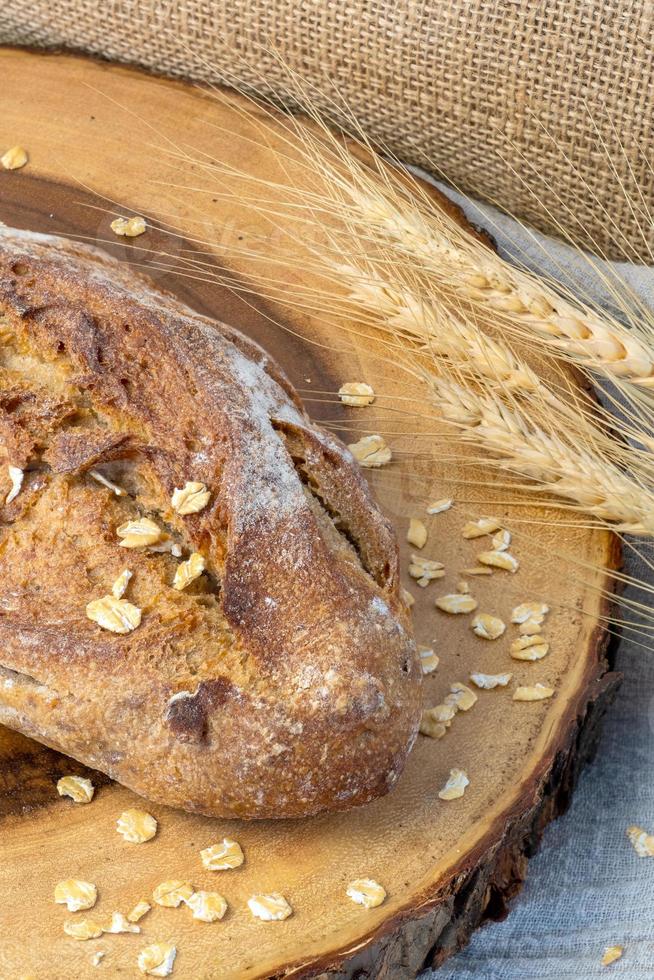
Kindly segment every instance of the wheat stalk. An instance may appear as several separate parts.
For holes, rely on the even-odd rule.
[[[310,212],[309,223],[317,216],[334,215],[356,242],[380,246],[384,238],[415,259],[432,275],[432,289],[457,298],[458,302],[494,318],[522,338],[539,337],[549,349],[572,360],[595,373],[645,390],[654,387],[654,329],[648,311],[628,327],[606,311],[599,312],[557,284],[504,260],[467,231],[414,182],[407,179],[404,169],[380,158],[353,118],[354,135],[365,152],[365,161],[358,159],[313,109],[310,95],[302,90],[300,79],[294,79],[299,87],[295,94],[318,128],[318,133],[298,122],[291,128],[302,148],[307,172],[320,174],[327,194],[305,193],[300,203]]]
[[[604,310],[600,312],[551,281],[505,261],[460,227],[456,220],[433,201],[414,181],[408,181],[401,165],[381,158],[336,90],[316,92],[275,52],[277,60],[287,76],[283,100],[302,108],[314,125],[294,117],[286,117],[277,155],[285,175],[287,163],[303,169],[303,186],[261,180],[230,167],[222,170],[228,177],[238,176],[254,189],[248,205],[267,207],[257,197],[282,190],[288,206],[284,219],[297,220],[303,214],[309,232],[319,218],[335,217],[359,243],[389,241],[418,261],[433,278],[433,289],[457,298],[458,302],[494,318],[523,339],[540,338],[549,350],[572,360],[593,372],[645,392],[654,387],[654,325],[647,314],[631,323],[629,328]],[[207,155],[192,162],[216,177],[221,171],[221,165]],[[262,104],[257,101],[242,114],[257,126]],[[314,175],[321,175],[323,190],[313,188]],[[351,153],[352,138],[364,153]],[[283,217],[278,200],[273,206],[278,218]],[[336,131],[326,122],[325,111],[332,117]],[[189,159],[187,151],[172,152],[182,159]],[[316,110],[318,94],[325,110]],[[342,139],[343,131],[350,137],[350,145]]]
[[[439,312],[438,306],[417,298],[395,267],[393,281],[381,278],[370,264],[336,263],[328,259],[329,276],[335,271],[340,284],[344,278],[349,288],[343,296],[334,288],[328,299],[354,321],[360,313],[365,319],[371,310],[376,314],[373,322],[389,336],[423,340],[423,354],[437,361],[438,371],[420,364],[420,351],[405,343],[388,345],[389,355],[408,375],[426,385],[428,396],[437,416],[457,430],[458,438],[480,450],[480,462],[535,482],[531,488],[524,482],[519,487],[559,497],[620,532],[654,537],[654,493],[651,488],[651,456],[635,452],[592,424],[577,405],[564,403],[511,348],[489,337],[469,323]],[[475,387],[459,384],[459,377],[466,374],[480,384]],[[310,294],[303,294],[302,309],[316,299]],[[624,462],[643,479],[625,469]],[[564,414],[568,423],[559,424]]]
[[[332,217],[342,226],[331,230],[332,246],[321,258],[337,260],[342,251],[358,253],[361,244],[381,251],[390,244],[396,254],[386,256],[387,263],[410,256],[431,279],[431,291],[449,304],[500,324],[522,341],[544,340],[542,350],[573,361],[596,374],[645,391],[654,387],[654,348],[652,326],[645,316],[627,327],[608,312],[595,310],[558,285],[504,260],[469,233],[413,183],[373,155],[372,167],[362,164],[333,136],[323,139],[297,125],[298,142],[302,145],[307,169],[321,174],[324,191],[269,184],[263,189],[254,178],[250,203],[256,211],[267,211],[281,223],[303,225],[308,243],[315,228]],[[285,193],[287,210],[278,203],[267,205],[265,191]]]
[[[603,522],[635,534],[654,536],[653,464],[651,455],[623,444],[597,428],[587,415],[588,406],[570,384],[569,401],[553,390],[509,344],[481,329],[478,318],[505,326],[521,339],[546,338],[546,349],[645,388],[654,374],[654,359],[643,336],[559,294],[545,282],[504,262],[441,210],[418,187],[369,152],[365,163],[353,156],[345,144],[321,125],[318,134],[291,119],[279,158],[281,175],[274,183],[206,159],[195,163],[209,175],[211,194],[232,194],[239,204],[267,216],[280,233],[271,259],[268,242],[263,241],[260,255],[280,269],[280,276],[257,280],[255,246],[230,243],[230,255],[248,260],[254,292],[289,302],[308,312],[365,319],[403,341],[388,351],[393,359],[407,355],[407,370],[415,376],[421,354],[405,338],[422,341],[424,354],[437,358],[438,370],[420,369],[437,412],[458,430],[461,440],[479,447],[481,460],[535,482],[534,488],[561,497]],[[307,270],[316,274],[320,283],[311,291],[299,285],[290,293],[287,275],[297,264],[300,253]],[[299,181],[291,174],[299,156],[303,168]],[[215,270],[200,267],[199,273],[217,277]],[[476,384],[470,390],[460,383],[462,377]],[[635,433],[643,446],[649,437]],[[224,186],[235,179],[237,191]],[[308,173],[312,179],[307,187],[302,180]]]
[[[480,448],[482,461],[535,481],[534,489],[558,496],[618,530],[646,536],[654,535],[654,498],[651,490],[652,456],[632,450],[592,424],[577,400],[565,403],[509,345],[488,335],[460,308],[458,312],[438,301],[438,293],[431,291],[423,298],[430,281],[393,255],[367,246],[370,257],[356,261],[356,255],[364,255],[362,236],[341,236],[331,228],[326,234],[329,247],[307,245],[321,282],[315,294],[297,285],[292,300],[303,309],[336,312],[355,322],[361,319],[404,341],[389,349],[390,356],[415,377],[416,347],[407,347],[406,339],[422,341],[422,351],[438,361],[438,371],[421,370],[420,377],[428,385],[436,412],[458,430],[461,439]],[[278,292],[282,303],[291,301],[283,272],[279,280],[258,281],[256,272],[251,273],[254,293]],[[275,259],[283,267],[298,260],[292,249],[287,257],[279,241]],[[258,257],[249,246],[231,246],[231,251],[249,259]],[[469,389],[459,383],[462,376],[481,384],[481,390]],[[555,433],[567,430],[574,442]],[[317,220],[313,217],[301,218],[301,224]],[[525,402],[525,409],[518,408],[518,400]]]

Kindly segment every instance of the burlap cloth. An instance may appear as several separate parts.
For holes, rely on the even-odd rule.
[[[653,209],[654,172],[649,166],[653,145],[654,69],[651,38],[654,10],[652,0],[162,0],[4,0],[0,7],[0,42],[74,48],[167,73],[200,79],[237,78],[243,84],[283,88],[282,69],[270,52],[274,48],[296,72],[327,94],[339,91],[370,135],[405,160],[445,174],[449,181],[553,233],[559,225],[584,243],[614,256],[647,257],[654,235],[647,211]]]

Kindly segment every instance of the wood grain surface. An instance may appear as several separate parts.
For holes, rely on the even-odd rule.
[[[232,163],[259,176],[275,177],[276,123],[259,118],[257,144],[237,96],[216,98],[197,88],[78,58],[9,50],[0,51],[0,142],[26,146],[30,162],[22,171],[0,172],[0,219],[18,226],[91,240],[141,268],[192,306],[238,327],[267,347],[290,375],[313,415],[336,427],[351,442],[351,432],[383,431],[394,450],[394,463],[370,477],[381,504],[396,524],[407,568],[406,530],[409,516],[424,516],[426,501],[453,494],[458,502],[449,512],[428,519],[429,541],[423,553],[446,563],[447,577],[423,590],[406,578],[416,597],[415,628],[419,643],[434,645],[442,660],[438,671],[425,681],[425,704],[440,703],[454,681],[466,681],[470,670],[514,672],[511,688],[481,693],[474,709],[458,716],[442,741],[420,738],[398,787],[390,796],[361,810],[304,821],[247,824],[201,818],[155,805],[147,807],[159,819],[159,835],[144,845],[129,845],[114,830],[121,810],[144,802],[98,774],[91,774],[98,791],[90,806],[77,806],[56,796],[55,783],[60,774],[83,771],[79,765],[6,729],[0,731],[0,969],[2,979],[137,976],[137,952],[152,941],[171,940],[179,950],[173,976],[182,980],[308,977],[408,978],[454,951],[484,917],[501,915],[525,875],[526,863],[546,823],[566,806],[580,765],[593,751],[601,716],[616,685],[616,675],[607,672],[604,591],[620,555],[610,534],[566,528],[557,513],[507,503],[500,488],[474,485],[475,470],[443,463],[434,449],[434,422],[419,402],[406,412],[407,379],[371,341],[361,345],[326,322],[216,284],[209,272],[201,282],[180,273],[188,249],[232,273],[237,284],[249,269],[229,254],[230,239],[266,241],[273,270],[275,239],[262,217],[212,194],[208,177],[191,160],[200,153]],[[462,539],[461,524],[490,510],[512,531],[521,570],[470,581],[481,609],[509,620],[512,606],[526,599],[544,599],[553,607],[545,629],[552,653],[536,665],[509,659],[510,628],[503,639],[489,643],[472,634],[468,617],[449,617],[434,608],[434,596],[453,589],[461,569],[471,564],[480,543]],[[76,876],[96,883],[100,897],[92,917],[107,920],[113,910],[127,911],[164,879],[180,878],[225,895],[230,909],[224,920],[211,925],[193,921],[188,910],[155,907],[141,922],[142,933],[79,942],[63,934],[63,920],[73,917],[52,901],[56,881]],[[214,873],[203,870],[198,851],[228,834],[241,842],[247,859],[239,870]],[[254,921],[245,904],[250,894],[269,891],[283,892],[295,911],[284,923]],[[117,212],[159,216],[168,230],[151,230],[133,242],[113,237],[108,224]],[[363,910],[345,898],[345,886],[354,877],[372,877],[383,883],[389,898],[376,910]],[[380,395],[372,409],[344,409],[332,396],[344,380],[369,380]],[[549,702],[521,705],[510,700],[514,683],[549,683],[557,692]],[[467,770],[471,783],[463,799],[445,804],[437,796],[452,766]],[[308,280],[300,247],[288,288]],[[170,253],[177,271],[161,270],[160,252]],[[182,162],[169,151],[182,146],[190,158]],[[96,969],[90,959],[98,949],[107,954]]]

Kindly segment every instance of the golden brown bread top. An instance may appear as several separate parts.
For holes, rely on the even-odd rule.
[[[224,325],[199,316],[97,251],[0,227],[0,461],[26,471],[20,493],[0,513],[0,664],[11,684],[0,685],[0,719],[103,770],[148,796],[203,812],[252,816],[294,815],[362,802],[386,790],[396,780],[417,727],[419,674],[399,592],[397,544],[350,455],[336,439],[310,422],[289,382],[258,346]],[[183,551],[203,554],[207,571],[183,592],[170,587],[180,560],[169,552],[121,549],[115,529],[139,515],[154,519]],[[107,593],[125,566],[133,572],[128,599],[142,610],[141,626],[123,637],[103,630],[85,616],[86,603]],[[212,495],[201,512],[181,517],[170,504],[173,491],[191,480],[204,483]],[[120,498],[89,475],[92,469],[128,491]],[[0,501],[11,487],[3,464]]]

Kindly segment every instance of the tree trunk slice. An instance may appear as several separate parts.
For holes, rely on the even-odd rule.
[[[161,213],[186,240],[208,237],[197,220],[210,220],[212,241],[269,233],[263,218],[189,190],[207,179],[195,166],[168,157],[169,139],[247,168],[257,176],[276,176],[271,152],[249,142],[255,124],[244,119],[237,97],[213,98],[193,87],[82,59],[3,50],[1,57],[3,137],[28,149],[31,161],[22,171],[0,172],[0,219],[33,230],[89,236],[145,270],[196,308],[229,322],[264,344],[290,374],[314,415],[346,430],[382,431],[394,448],[394,463],[370,477],[382,505],[396,524],[407,568],[406,518],[425,515],[426,501],[455,493],[456,507],[427,521],[431,534],[424,554],[446,562],[447,577],[423,590],[406,580],[417,599],[414,620],[419,643],[435,643],[442,665],[425,683],[425,704],[440,703],[454,681],[466,681],[470,670],[515,673],[510,688],[480,693],[474,710],[458,716],[442,741],[420,737],[396,791],[362,810],[304,821],[245,823],[212,820],[149,804],[161,827],[152,843],[128,845],[114,832],[116,818],[126,807],[144,805],[134,794],[94,773],[97,794],[90,806],[77,806],[55,795],[56,778],[83,769],[77,764],[8,730],[0,730],[0,885],[0,972],[3,977],[96,977],[91,955],[106,950],[103,966],[108,975],[136,975],[136,953],[150,942],[171,939],[179,949],[173,977],[191,980],[304,977],[405,979],[451,955],[485,918],[500,916],[520,885],[545,824],[565,809],[581,766],[593,753],[603,715],[619,679],[608,671],[605,592],[620,558],[616,541],[609,533],[568,528],[557,511],[509,503],[501,489],[459,482],[464,472],[433,452],[435,423],[419,403],[412,418],[404,413],[407,380],[370,339],[363,345],[320,320],[156,268],[156,249],[173,250],[182,264],[182,241],[156,229],[133,241],[113,237],[108,226],[115,213]],[[464,541],[461,524],[490,511],[512,529],[520,571],[470,580],[481,609],[510,620],[510,609],[523,599],[542,598],[553,607],[545,629],[552,653],[538,664],[516,663],[507,654],[514,627],[492,644],[473,635],[468,617],[447,616],[433,608],[434,596],[454,589],[459,572],[489,540]],[[52,902],[55,882],[74,875],[97,883],[100,899],[90,916],[105,922],[113,910],[127,911],[163,880],[177,877],[224,894],[231,908],[223,922],[210,925],[194,922],[188,910],[155,907],[141,923],[143,935],[112,935],[84,943],[63,935],[62,922],[71,916]],[[227,834],[241,841],[247,862],[236,871],[209,874],[200,863],[198,851]],[[246,898],[265,890],[284,893],[296,911],[286,922],[265,924],[251,918]],[[384,884],[389,898],[377,909],[365,911],[345,898],[345,887],[355,877],[372,877]],[[371,380],[380,398],[368,409],[346,409],[334,402],[333,394],[344,380]],[[541,704],[512,703],[513,685],[540,681],[556,688],[555,698]],[[452,766],[467,770],[471,783],[463,799],[444,804],[437,796]],[[274,142],[278,125],[261,117],[256,125]],[[296,282],[309,281],[299,244]],[[487,480],[488,473],[467,466],[465,476]],[[228,266],[238,278],[245,270],[236,260]],[[523,517],[538,517],[545,523],[521,525]],[[273,316],[292,332],[270,325]]]

